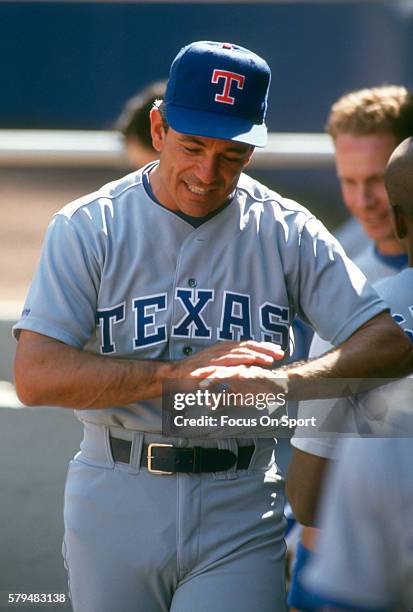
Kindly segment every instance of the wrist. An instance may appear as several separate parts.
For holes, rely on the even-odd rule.
[[[289,377],[283,365],[282,367],[271,370],[271,373],[268,379],[271,385],[271,392],[277,394],[282,393],[288,401],[289,387]]]
[[[159,362],[157,370],[157,376],[158,382],[162,383],[165,379],[178,379],[178,369],[176,361],[168,361],[166,362]]]

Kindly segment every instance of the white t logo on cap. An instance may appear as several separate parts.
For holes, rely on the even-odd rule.
[[[232,82],[235,81],[238,89],[242,90],[244,86],[245,80],[245,76],[232,72],[225,70],[218,69],[214,69],[212,76],[211,83],[216,84],[218,83],[219,79],[224,79],[224,87],[222,92],[215,95],[215,101],[222,103],[233,105],[235,101],[235,97],[229,96]]]

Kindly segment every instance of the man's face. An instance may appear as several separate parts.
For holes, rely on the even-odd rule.
[[[164,130],[159,112],[153,108],[151,115],[153,146],[159,152],[160,164],[150,175],[151,186],[157,199],[166,207],[193,216],[204,216],[221,206],[236,187],[240,174],[249,161],[253,151],[253,146],[219,139],[185,135],[172,129]]]
[[[389,253],[400,252],[400,246],[394,235],[389,210],[389,203],[384,184],[384,173],[387,162],[396,145],[395,137],[390,134],[363,135],[339,134],[335,141],[335,152],[337,172],[341,187],[343,199],[351,214],[358,219],[367,235],[376,243],[379,250],[383,253]]]

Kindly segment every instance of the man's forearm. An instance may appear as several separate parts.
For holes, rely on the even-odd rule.
[[[289,464],[286,479],[286,494],[297,520],[302,524],[308,526],[314,526],[316,517],[317,507],[320,499],[320,495],[324,482],[325,474],[330,462],[329,459],[308,453],[293,447],[293,451],[292,458]]]
[[[113,405],[125,405],[141,399],[147,399],[161,394],[161,385],[167,364],[160,362],[113,359],[77,349],[45,337],[42,341],[24,347],[18,346],[15,368],[16,389],[23,402],[28,405],[54,405],[79,409],[102,408]]]
[[[271,343],[250,341],[240,342],[225,341],[214,344],[185,359],[165,362],[153,360],[118,359],[93,353],[69,346],[55,339],[33,332],[25,330],[21,332],[15,359],[15,374],[16,390],[22,402],[28,405],[54,405],[79,409],[102,408],[127,404],[160,396],[162,392],[162,382],[167,379],[187,379],[193,370],[203,365],[214,364],[234,365],[239,364],[256,364],[262,366],[273,366],[274,360],[283,358],[283,352],[278,346]]]
[[[305,399],[334,396],[335,384],[322,384],[323,380],[334,379],[338,381],[346,379],[386,379],[399,378],[413,372],[413,346],[403,332],[386,312],[375,317],[369,321],[338,347],[317,358],[302,362],[296,362],[280,368],[288,375],[289,394],[290,398]],[[363,390],[370,388],[367,380]]]

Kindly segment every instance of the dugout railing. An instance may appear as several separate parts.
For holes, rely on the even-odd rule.
[[[83,167],[127,167],[122,138],[118,133],[113,131],[39,130],[0,130],[0,166],[5,167],[31,166],[36,167],[70,166]],[[318,133],[270,133],[267,147],[261,149],[257,148],[251,163],[255,168],[268,169],[279,167],[290,168],[333,165],[333,146],[329,135]]]

